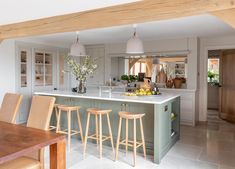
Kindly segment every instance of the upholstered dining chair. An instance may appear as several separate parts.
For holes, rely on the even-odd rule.
[[[22,101],[23,96],[21,94],[11,93],[6,93],[4,96],[2,104],[0,110],[0,121],[8,122],[9,123],[16,123],[16,116],[19,109],[20,105]]]
[[[49,125],[51,116],[53,109],[55,98],[54,97],[44,96],[33,96],[29,115],[27,123],[27,127],[29,127],[44,130],[49,130]],[[44,169],[44,149],[41,149],[41,150],[28,155],[24,157],[21,157],[16,159],[0,165],[0,169]]]

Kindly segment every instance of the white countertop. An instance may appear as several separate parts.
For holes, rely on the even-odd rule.
[[[161,104],[176,98],[180,96],[181,95],[176,94],[164,93],[160,95],[141,96],[128,96],[122,95],[124,94],[120,92],[112,93],[111,96],[107,93],[102,93],[101,96],[100,96],[98,91],[86,92],[88,93],[83,94],[79,94],[74,92],[58,90],[54,90],[52,91],[46,91],[34,92],[34,94],[38,95],[57,96],[62,97],[79,98],[92,99],[103,100],[114,101],[133,102],[139,103],[154,104]]]

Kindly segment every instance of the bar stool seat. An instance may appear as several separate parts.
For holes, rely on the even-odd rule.
[[[71,140],[71,136],[78,134],[80,134],[81,140],[83,144],[83,135],[81,123],[80,116],[80,111],[79,113],[80,107],[81,106],[71,106],[63,105],[59,105],[58,108],[59,112],[58,113],[58,119],[57,123],[56,132],[57,133],[67,134],[68,136],[68,146],[70,151]],[[68,127],[67,129],[63,130],[60,129],[60,122],[61,116],[61,112],[63,112],[67,113]],[[77,120],[79,129],[79,131],[72,129],[71,128],[71,114],[72,112],[76,112],[77,116]]]
[[[114,149],[112,133],[109,116],[109,113],[113,111],[111,110],[102,110],[95,108],[88,108],[87,111],[88,114],[87,121],[85,136],[84,141],[84,156],[85,156],[87,141],[87,139],[92,139],[96,140],[97,145],[97,147],[99,143],[100,157],[101,159],[102,157],[102,142],[110,139],[111,145],[114,152]],[[88,135],[89,126],[90,120],[90,116],[93,115],[95,116],[96,129],[96,133],[94,134]],[[109,135],[107,136],[103,135],[102,132],[102,116],[106,114],[108,127],[109,133]],[[98,120],[98,116],[99,118],[99,123]]]
[[[144,113],[140,114],[135,114],[130,112],[122,111],[120,112],[119,113],[119,123],[117,140],[116,151],[116,160],[118,160],[118,155],[119,145],[125,145],[126,149],[126,154],[128,151],[128,147],[133,147],[133,149],[134,167],[136,164],[136,152],[137,148],[138,148],[142,146],[143,148],[144,156],[146,159],[146,151],[144,135],[143,125],[142,121],[142,117],[146,115]],[[126,138],[121,141],[120,142],[121,129],[122,123],[122,119],[125,119],[126,121]],[[142,139],[141,142],[138,142],[136,138],[136,120],[140,120],[140,124],[141,138]],[[129,120],[133,120],[133,140],[129,140],[128,137],[128,131],[129,133],[128,126],[129,128],[128,123]]]

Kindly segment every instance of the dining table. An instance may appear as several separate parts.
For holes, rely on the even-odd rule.
[[[49,146],[50,154],[50,169],[66,169],[66,140],[64,135],[54,133],[50,131],[46,131],[38,129],[27,127],[26,126],[13,124],[0,121],[0,165],[4,163],[26,155],[32,152],[34,152],[46,147]]]

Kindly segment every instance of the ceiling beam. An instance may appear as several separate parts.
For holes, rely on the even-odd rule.
[[[29,21],[19,23],[0,26],[0,39],[5,39],[23,37],[31,36],[64,32],[68,32],[80,30],[84,30],[98,28],[108,27],[121,25],[138,23],[161,20],[195,15],[208,13],[216,11],[228,9],[235,8],[234,0],[163,0],[144,0],[138,2],[115,6],[92,10],[70,14]]]
[[[229,9],[217,11],[210,13],[213,15],[224,21],[226,23],[233,27],[235,30],[235,8],[231,9]]]

